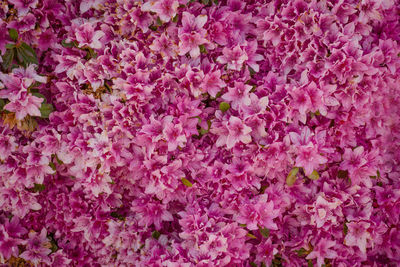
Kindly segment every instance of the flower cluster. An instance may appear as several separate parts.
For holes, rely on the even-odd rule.
[[[6,265],[65,266],[395,266],[400,265],[400,0],[139,0],[135,1],[117,0],[9,0],[0,2],[0,263]]]

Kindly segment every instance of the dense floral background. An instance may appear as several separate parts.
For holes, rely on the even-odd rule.
[[[0,262],[6,266],[159,266],[178,267],[201,266],[399,266],[400,260],[400,2],[396,0],[148,0],[2,0],[0,5]]]

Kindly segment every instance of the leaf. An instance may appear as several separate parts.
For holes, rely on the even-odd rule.
[[[297,176],[296,176],[299,170],[299,168],[298,167],[294,167],[289,173],[286,179],[286,182],[288,186],[292,186],[295,182],[297,180]]]
[[[54,163],[52,162],[50,162],[49,165],[54,171],[56,171],[56,167]]]
[[[174,21],[174,23],[178,22],[179,16],[178,14],[174,16],[172,20],[173,23]]]
[[[46,101],[47,101],[45,96],[37,92],[35,92],[31,93],[31,94],[37,97],[45,99],[44,100],[43,104],[44,103],[46,103]]]
[[[76,41],[75,41],[68,43],[67,44],[66,40],[62,40],[61,45],[66,48],[78,47],[77,46],[77,45]]]
[[[46,103],[42,103],[41,108],[40,106],[41,117],[44,118],[49,118],[50,113],[54,110],[53,105],[51,104]]]
[[[188,187],[192,187],[193,185],[188,179],[184,178],[181,179],[181,180],[184,185]]]
[[[16,42],[18,39],[18,33],[16,29],[10,28],[9,30],[8,28],[9,35],[12,40]]]
[[[152,237],[158,240],[161,235],[161,233],[157,231],[155,231],[152,233]]]
[[[7,44],[6,45],[6,49],[12,49],[16,47],[15,44],[11,43]]]
[[[11,65],[13,60],[15,56],[15,50],[13,49],[8,49],[4,55],[2,57],[3,60],[2,65],[5,70],[9,69],[10,65]]]
[[[311,176],[307,176],[311,179],[314,180],[318,180],[320,176],[319,177],[319,173],[315,170],[309,175]]]
[[[270,233],[269,229],[265,228],[259,228],[259,230],[262,236],[266,238],[268,238]]]
[[[225,112],[230,109],[230,104],[226,102],[221,102],[219,106],[219,109],[223,112]]]
[[[0,111],[2,111],[5,105],[5,103],[4,99],[0,99]]]
[[[17,48],[17,53],[18,59],[22,61],[26,66],[32,63],[38,65],[38,62],[36,52],[30,46],[25,43],[22,43],[20,47]]]
[[[256,239],[258,238],[254,235],[250,233],[247,233],[247,237],[254,239]]]
[[[203,44],[201,45],[199,45],[200,53],[205,54],[207,54],[207,50]]]
[[[41,191],[45,190],[45,185],[41,184],[36,184],[35,182],[33,190],[35,192],[43,192]]]

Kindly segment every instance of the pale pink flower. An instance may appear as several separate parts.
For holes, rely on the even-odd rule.
[[[336,241],[331,240],[323,238],[318,241],[318,242],[314,247],[312,252],[305,258],[308,259],[317,259],[317,266],[321,266],[324,264],[324,260],[325,258],[329,259],[333,259],[337,257],[337,252],[329,248],[336,246]]]
[[[231,49],[225,47],[222,51],[223,55],[217,58],[217,62],[221,63],[222,64],[227,64],[227,69],[232,70],[240,71],[245,61],[249,59],[245,51],[243,51],[239,45],[238,45]]]
[[[94,49],[100,49],[102,46],[102,42],[101,44],[100,39],[106,34],[102,31],[95,31],[93,25],[89,23],[85,23],[77,28],[75,35],[77,41],[78,41],[79,45],[77,46],[82,47],[88,46]]]
[[[41,116],[40,110],[41,103],[42,103],[44,99],[29,94],[23,93],[25,94],[21,94],[20,98],[15,101],[9,102],[8,104],[4,106],[4,110],[5,109],[11,112],[15,112],[17,121],[18,120],[22,120],[25,116],[29,115],[32,116]]]
[[[226,101],[231,102],[231,106],[235,109],[237,110],[242,106],[246,106],[250,105],[251,101],[250,96],[250,91],[252,88],[252,86],[245,84],[242,82],[236,82],[235,80],[234,87],[230,87],[228,88],[228,92],[223,95],[222,94],[222,99]]]
[[[367,244],[367,240],[371,239],[371,236],[368,230],[371,224],[366,222],[360,221],[357,222],[351,222],[346,224],[348,229],[348,232],[345,238],[344,243],[345,245],[350,246],[357,246],[360,250],[361,252],[365,254],[366,252]]]

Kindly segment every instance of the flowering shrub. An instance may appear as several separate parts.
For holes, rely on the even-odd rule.
[[[396,0],[200,0],[69,0],[9,0],[0,2],[0,263],[9,266],[242,266],[400,266],[400,2]]]

